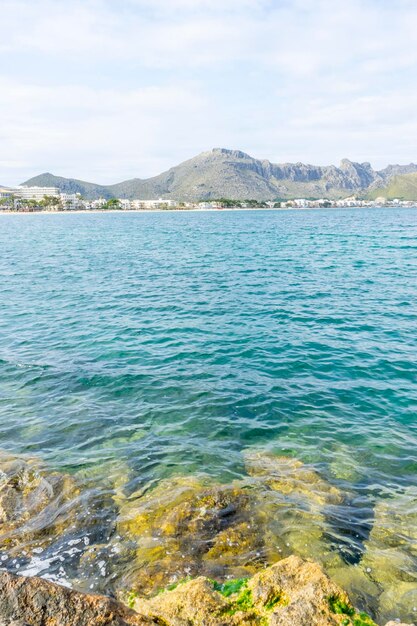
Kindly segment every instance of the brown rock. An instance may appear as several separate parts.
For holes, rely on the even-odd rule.
[[[348,607],[351,606],[347,594],[328,578],[317,563],[305,561],[298,557],[292,556],[269,568],[253,577],[248,586],[252,591],[254,601],[259,607],[261,603],[264,607],[276,597],[277,601],[272,610],[272,614],[269,621],[269,625],[292,626],[296,624],[312,626],[329,626],[341,623],[340,614],[333,613],[330,602],[330,598],[334,598]]]
[[[24,578],[5,572],[0,572],[0,626],[245,626],[376,626],[368,615],[356,613],[346,593],[328,578],[318,564],[292,556],[256,574],[250,579],[235,580],[220,584],[203,577],[179,584],[175,589],[160,593],[150,599],[137,597],[134,601],[136,612],[113,600],[103,596],[80,593],[38,578]],[[394,621],[386,626],[398,626]]]
[[[150,618],[141,616],[122,605],[104,596],[83,594],[38,578],[24,578],[5,572],[0,572],[0,626],[144,626],[158,624]]]
[[[141,598],[135,600],[135,608],[142,614],[161,619],[170,626],[189,626],[193,624],[204,626],[335,626],[343,624],[351,626],[358,617],[353,608],[346,593],[328,578],[317,564],[305,561],[298,557],[292,556],[256,574],[250,580],[232,581],[236,586],[231,593],[230,584],[221,586],[203,577],[179,585],[175,590],[162,593],[149,600]],[[367,626],[375,626],[371,619],[366,617],[366,621],[356,622]]]

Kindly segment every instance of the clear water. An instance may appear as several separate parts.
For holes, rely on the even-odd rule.
[[[332,484],[349,491],[358,506],[335,517],[344,519],[344,529],[335,529],[335,542],[343,534],[348,563],[354,563],[372,523],[372,509],[377,500],[406,496],[415,507],[417,473],[417,210],[374,209],[366,210],[192,212],[0,216],[0,447],[13,453],[40,457],[52,470],[96,476],[128,472],[130,492],[139,490],[171,476],[204,472],[225,483],[244,475],[242,452],[251,447],[293,457],[311,465]],[[401,549],[410,556],[414,547],[403,541]]]

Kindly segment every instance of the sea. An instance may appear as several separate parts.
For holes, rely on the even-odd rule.
[[[28,464],[43,477],[69,476],[77,486],[68,489],[55,505],[53,524],[36,499],[33,511],[0,532],[1,565],[19,573],[36,574],[83,589],[82,551],[76,545],[112,547],[114,557],[124,540],[113,504],[161,494],[157,503],[169,512],[179,478],[190,481],[203,476],[206,485],[239,485],[247,476],[247,454],[270,459],[288,459],[314,476],[310,485],[299,486],[299,494],[314,492],[316,481],[343,495],[339,500],[324,503],[320,512],[300,498],[300,510],[314,514],[329,550],[337,554],[337,565],[322,558],[322,543],[309,540],[306,527],[303,556],[316,559],[349,588],[355,602],[374,615],[412,620],[417,610],[417,208],[360,208],[315,210],[239,210],[0,215],[0,446],[2,453]],[[126,569],[126,560],[109,572],[104,557],[89,580],[89,588],[102,591]],[[68,512],[75,501],[89,513],[81,531]],[[18,549],[10,550],[10,536],[21,531]],[[71,536],[61,531],[66,515]]]

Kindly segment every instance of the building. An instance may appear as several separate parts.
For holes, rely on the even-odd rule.
[[[60,198],[63,209],[72,210],[78,209],[83,207],[82,203],[80,199],[80,193],[72,194],[64,193],[60,193]]]
[[[177,202],[170,200],[160,198],[157,200],[144,200],[136,199],[131,201],[131,208],[136,209],[162,209],[171,208],[177,206]]]
[[[120,207],[121,209],[126,210],[130,210],[131,208],[131,201],[127,199],[119,199]]]
[[[100,198],[95,200],[94,200],[89,203],[89,206],[86,206],[86,208],[96,209],[100,209],[104,207],[107,201],[105,198]]]
[[[14,189],[5,187],[0,187],[0,199],[7,198],[11,198],[14,194]]]
[[[39,186],[29,187],[20,186],[12,190],[15,196],[21,199],[28,200],[34,200],[39,201],[43,200],[45,196],[54,197],[60,198],[60,190],[56,187],[37,187]]]

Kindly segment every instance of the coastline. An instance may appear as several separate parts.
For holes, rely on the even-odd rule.
[[[390,209],[417,209],[417,203],[416,205],[404,207],[400,206],[390,206],[362,207],[339,207],[335,206],[327,207],[280,207],[266,208],[252,207],[244,208],[240,207],[236,208],[219,208],[190,209],[186,208],[164,209],[131,209],[127,210],[121,209],[111,209],[107,210],[97,209],[71,210],[59,211],[46,210],[38,211],[0,211],[0,215],[40,215],[91,214],[124,214],[147,213],[203,213],[207,212],[211,213],[226,212],[290,212],[313,211],[312,212],[333,210],[342,212],[343,211],[373,210]]]
[[[0,617],[11,611],[11,616],[34,626],[77,624],[79,607],[92,612],[86,624],[118,624],[98,620],[97,605],[122,613],[134,608],[142,619],[156,618],[155,622],[139,622],[179,626],[195,623],[211,626],[305,626],[378,626],[395,619],[407,622],[414,617],[417,596],[412,584],[402,582],[404,553],[400,547],[392,548],[397,520],[393,520],[393,510],[405,528],[412,523],[412,514],[397,501],[375,503],[373,527],[362,547],[361,559],[353,566],[328,539],[329,528],[328,507],[345,508],[351,495],[323,476],[313,467],[294,458],[248,448],[243,456],[246,477],[223,484],[201,473],[173,476],[161,480],[147,491],[131,491],[125,465],[109,480],[87,472],[65,473],[47,467],[41,458],[0,452],[0,469],[4,476],[0,504],[4,519],[0,533]],[[61,567],[48,572],[50,562],[64,559],[63,555],[70,555],[77,570],[68,576]],[[43,598],[42,616],[49,613],[56,621],[33,621],[34,601],[40,592]],[[103,513],[99,528],[89,512],[98,508]],[[71,607],[71,621],[63,620],[63,611],[68,602]],[[44,533],[46,511],[53,519]],[[11,608],[7,603],[11,594],[16,601]],[[225,614],[236,619],[223,622]]]
[[[80,592],[37,577],[24,577],[0,571],[0,615],[4,620],[1,624],[42,626],[184,626],[195,624],[212,626],[306,626],[378,626],[367,613],[356,609],[343,589],[331,581],[317,563],[291,556],[276,563],[248,579],[237,579],[221,583],[203,576],[182,581],[176,585],[159,591],[158,595],[148,598],[130,594],[125,602],[103,595]],[[414,626],[396,620],[387,622],[385,626]]]

